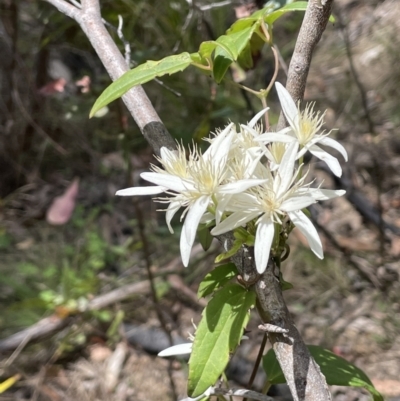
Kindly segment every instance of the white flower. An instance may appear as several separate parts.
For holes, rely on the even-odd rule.
[[[166,357],[178,355],[182,355],[191,354],[192,350],[193,342],[188,342],[190,343],[185,343],[169,347],[158,353],[158,356],[162,357]]]
[[[153,187],[135,187],[117,191],[116,195],[123,196],[150,195],[166,193],[172,196],[158,200],[169,204],[166,214],[166,221],[171,233],[172,229],[170,222],[172,218],[181,207],[185,208],[181,218],[186,217],[182,229],[180,240],[180,248],[183,265],[187,266],[189,262],[190,252],[194,242],[197,229],[202,217],[209,209],[217,216],[222,216],[223,211],[220,207],[225,207],[228,202],[217,203],[225,195],[236,194],[242,192],[253,186],[261,184],[266,180],[254,179],[245,179],[232,182],[227,182],[226,178],[229,170],[227,166],[228,156],[235,133],[232,122],[213,139],[207,150],[203,155],[195,146],[187,161],[183,147],[178,147],[178,151],[171,151],[165,148],[161,149],[159,160],[165,169],[154,166],[152,168],[153,172],[146,172],[141,174],[142,179],[157,185]]]
[[[264,142],[283,142],[287,143],[295,140],[300,144],[301,148],[296,158],[302,157],[308,151],[318,158],[325,162],[336,176],[342,176],[342,169],[337,159],[318,146],[316,143],[333,148],[342,154],[347,162],[347,153],[343,146],[333,139],[328,137],[329,134],[319,133],[324,123],[324,115],[313,111],[314,104],[308,104],[304,111],[300,111],[291,97],[288,91],[278,82],[275,83],[283,112],[290,126],[276,133],[265,133],[257,139]]]
[[[282,225],[284,217],[288,216],[293,223],[305,236],[312,250],[319,258],[323,258],[322,244],[315,228],[301,209],[305,208],[319,200],[324,200],[343,195],[346,191],[335,191],[314,189],[304,184],[304,177],[296,181],[298,173],[294,168],[299,143],[293,142],[288,145],[278,169],[273,176],[269,169],[265,168],[265,176],[269,177],[267,182],[244,193],[233,196],[229,208],[233,213],[220,223],[210,232],[214,235],[218,235],[242,226],[256,218],[257,229],[255,239],[255,259],[257,270],[260,274],[265,271],[268,261],[275,234],[275,225]]]

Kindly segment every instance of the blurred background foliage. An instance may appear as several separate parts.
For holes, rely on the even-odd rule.
[[[179,254],[180,219],[174,219],[175,234],[170,235],[156,204],[149,199],[115,199],[115,190],[142,183],[139,176],[154,161],[151,151],[121,101],[114,101],[103,115],[88,120],[89,109],[110,80],[79,26],[44,1],[20,0],[0,0],[0,306],[0,337],[4,338],[50,315],[72,316],[98,294],[106,293],[125,284],[147,279],[146,267],[152,266],[155,277],[155,291],[169,327],[191,330],[190,317],[201,310],[190,301],[192,314],[183,313],[186,298],[176,291],[161,269]],[[399,200],[400,132],[399,92],[400,66],[400,3],[396,0],[335,0],[336,23],[330,23],[316,52],[310,73],[305,98],[317,102],[317,108],[326,109],[327,129],[341,127],[336,135],[344,144],[351,156],[344,176],[387,221],[400,226]],[[287,292],[292,312],[309,340],[331,348],[341,339],[349,344],[351,336],[327,329],[342,315],[354,320],[351,309],[366,300],[380,306],[378,314],[368,317],[369,328],[380,320],[386,329],[367,336],[381,350],[396,346],[396,329],[400,327],[399,264],[400,245],[397,236],[384,236],[381,229],[360,215],[352,204],[344,199],[316,210],[313,216],[325,229],[326,258],[322,264],[302,247],[301,238],[294,239],[291,256],[285,266],[285,279],[296,283],[294,290]],[[118,15],[122,17],[124,38],[130,44],[132,65],[186,51],[197,52],[200,42],[221,36],[241,13],[261,7],[263,2],[236,1],[217,3],[206,0],[190,3],[183,0],[101,0],[102,14],[118,47],[124,52],[124,43],[117,37]],[[162,78],[162,83],[150,82],[144,87],[166,127],[177,141],[202,143],[201,138],[229,122],[246,122],[261,108],[260,102],[242,91],[230,77],[218,85],[195,69],[188,68],[184,72]],[[118,311],[124,311],[124,320],[142,323],[156,317],[151,296],[138,295],[100,311],[82,314],[67,331],[50,343],[63,354],[88,343],[90,336],[116,339],[107,333]],[[274,25],[274,39],[285,63],[289,63],[302,18],[301,13],[286,15]],[[273,59],[270,49],[264,47],[253,69],[245,72],[245,85],[255,89],[266,88],[273,74]],[[186,286],[196,291],[196,285],[210,268],[217,252],[214,247],[208,257],[201,253],[185,271],[177,264],[167,272],[178,272]],[[56,198],[64,195],[75,181],[76,195],[70,199],[70,216],[54,226],[50,215]],[[268,100],[271,109],[270,120],[273,125],[278,119],[275,93]],[[321,170],[311,173],[325,186],[336,184]],[[377,349],[361,350],[362,341],[356,336],[356,355],[373,354]],[[26,362],[43,358],[35,345]],[[364,268],[351,263],[354,255],[364,260]],[[285,83],[285,72],[281,69],[277,80]]]

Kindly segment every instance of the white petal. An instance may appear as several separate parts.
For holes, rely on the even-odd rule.
[[[292,181],[293,176],[294,172],[294,166],[296,159],[298,149],[299,145],[298,142],[293,142],[288,145],[278,169],[278,173],[281,180],[274,180],[274,190],[278,199],[285,193],[286,193]]]
[[[192,352],[192,348],[193,344],[192,342],[188,343],[187,343],[176,345],[169,347],[158,353],[158,356],[163,357],[165,357],[177,355],[182,355],[189,354]]]
[[[206,210],[210,200],[210,196],[201,196],[196,200],[190,208],[185,219],[184,226],[183,224],[180,240],[180,246],[182,261],[185,267],[187,267],[189,262],[191,249],[193,245],[195,238],[197,229],[200,221],[202,217]]]
[[[344,190],[331,190],[315,188],[309,188],[308,190],[310,194],[314,199],[318,201],[322,201],[332,199],[341,196],[342,196],[347,192]]]
[[[149,186],[147,187],[133,187],[125,189],[119,190],[117,191],[115,195],[120,196],[130,196],[147,195],[151,195],[158,194],[162,193],[166,191],[166,188],[161,186]]]
[[[170,223],[173,217],[180,208],[182,205],[182,203],[178,201],[171,201],[166,212],[166,222],[170,233],[174,233],[173,229]]]
[[[259,274],[262,274],[265,270],[267,266],[269,258],[270,252],[271,247],[274,236],[274,225],[270,218],[265,215],[258,222],[256,235],[255,242],[255,250],[254,248],[255,255],[256,267]]]
[[[232,214],[211,230],[211,234],[215,236],[225,233],[245,224],[250,221],[257,217],[261,212],[246,212],[240,211]]]
[[[235,194],[243,192],[250,188],[255,186],[260,185],[268,181],[267,179],[247,179],[243,180],[240,180],[233,183],[222,185],[218,188],[218,192],[224,194]]]
[[[192,184],[188,181],[185,181],[178,177],[168,174],[162,174],[154,172],[146,172],[139,175],[145,180],[153,183],[160,186],[163,186],[173,191],[177,192],[181,192],[192,188]]]
[[[296,141],[296,138],[293,137],[288,135],[284,132],[283,133],[279,132],[280,133],[266,133],[261,135],[254,139],[258,141],[265,143],[277,142],[290,143]],[[287,132],[291,130],[291,128],[286,128],[285,131]]]
[[[276,82],[275,85],[278,95],[282,109],[288,122],[292,127],[293,129],[297,130],[298,124],[298,116],[299,112],[297,107],[291,96],[284,86],[278,82]]]
[[[215,223],[218,225],[220,222],[223,214],[227,207],[227,206],[231,200],[232,196],[232,194],[225,194],[227,195],[219,196],[218,197],[218,203],[215,212]]]
[[[267,110],[269,110],[269,107],[267,107],[256,114],[248,124],[248,127],[253,128],[261,117],[264,115]]]
[[[312,251],[321,259],[323,259],[323,251],[321,241],[317,232],[314,226],[305,214],[301,211],[296,211],[292,212],[287,213],[294,224],[301,232],[306,238]]]
[[[258,138],[260,136],[258,132],[253,128],[249,126],[242,124],[240,125],[242,129],[250,133],[254,138]]]
[[[342,170],[340,165],[337,159],[320,148],[318,146],[314,145],[309,150],[312,154],[321,160],[323,160],[328,166],[335,176],[341,177],[342,174]]]
[[[323,137],[325,138],[321,138],[318,142],[323,145],[331,147],[335,149],[342,154],[346,162],[348,161],[348,157],[346,149],[338,142],[337,141],[333,139],[328,137]]]
[[[306,195],[302,196],[299,196],[290,198],[286,200],[282,203],[281,208],[283,211],[288,212],[299,210],[300,210],[307,207],[316,202],[315,198],[310,195]]]
[[[231,123],[213,139],[211,144],[208,149],[204,152],[203,156],[205,159],[212,160],[216,159],[220,160],[225,153],[226,155],[228,151],[229,153],[230,143],[227,149],[223,146],[224,141],[228,139],[229,144],[232,139],[234,132],[231,127],[235,124]]]
[[[160,155],[162,160],[166,160],[175,159],[175,156],[177,152],[176,150],[171,150],[166,147],[162,147],[160,150]]]

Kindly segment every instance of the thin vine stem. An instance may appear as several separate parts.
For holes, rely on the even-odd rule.
[[[266,332],[263,337],[255,363],[248,384],[248,389],[249,387],[250,389],[254,382],[258,369],[260,365],[268,337]],[[247,398],[244,398],[243,401],[247,401]]]

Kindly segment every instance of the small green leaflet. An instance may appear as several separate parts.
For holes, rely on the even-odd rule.
[[[206,296],[211,294],[215,291],[221,287],[238,274],[236,267],[233,263],[228,263],[216,267],[209,273],[205,277],[200,284],[197,295],[198,295],[198,298],[206,297]]]
[[[93,106],[89,116],[91,117],[98,111],[114,100],[120,97],[133,87],[139,85],[143,84],[155,78],[168,74],[172,74],[185,69],[193,62],[190,54],[186,52],[177,55],[168,56],[159,61],[148,61],[125,73],[104,90]]]
[[[374,401],[384,401],[382,395],[377,391],[368,377],[363,371],[341,357],[338,356],[330,351],[318,346],[308,345],[308,349],[320,368],[326,379],[328,385],[334,385],[356,387],[362,387],[371,393]],[[263,357],[263,368],[267,374],[268,380],[271,384],[285,383],[285,379],[279,364],[272,349]]]
[[[196,332],[193,348],[189,363],[188,395],[193,398],[203,394],[212,384],[213,386],[225,369],[229,359],[229,354],[234,351],[240,341],[243,334],[243,330],[249,319],[250,314],[249,309],[255,304],[255,293],[247,290],[238,284],[228,284],[215,294],[203,311],[202,318]]]

